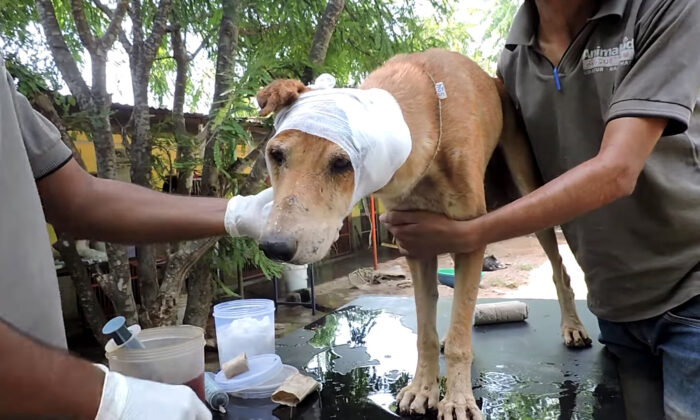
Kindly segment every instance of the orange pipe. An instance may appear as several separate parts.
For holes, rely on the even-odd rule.
[[[370,198],[370,206],[371,224],[372,244],[374,264],[374,270],[378,269],[377,243],[376,219],[375,206],[375,200],[372,195]]]

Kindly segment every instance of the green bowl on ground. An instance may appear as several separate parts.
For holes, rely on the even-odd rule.
[[[441,268],[437,270],[438,275],[438,279],[439,283],[449,287],[454,288],[454,281],[455,273],[454,268]],[[483,277],[483,271],[480,278]]]

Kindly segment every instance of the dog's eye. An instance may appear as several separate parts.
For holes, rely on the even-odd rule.
[[[337,173],[342,173],[352,169],[352,165],[349,159],[343,157],[339,157],[332,160],[331,167],[332,172]]]
[[[270,158],[274,163],[278,165],[282,165],[285,161],[285,156],[284,154],[281,150],[277,149],[271,149],[268,153]]]

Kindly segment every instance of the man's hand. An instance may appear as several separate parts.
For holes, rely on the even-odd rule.
[[[133,420],[142,419],[165,420],[211,420],[212,414],[191,389],[184,385],[170,385],[123,376],[119,373],[108,371],[103,365],[96,365],[105,372],[105,380],[99,409],[95,420]]]
[[[468,231],[469,226],[468,222],[455,221],[443,215],[435,213],[417,211],[419,212],[390,212],[380,216],[380,220],[394,236],[397,239],[401,254],[416,258],[424,258],[448,252],[469,252],[476,248],[477,241],[472,241],[473,237]]]
[[[261,237],[263,229],[267,221],[273,202],[274,197],[272,188],[269,188],[253,196],[237,196],[232,198],[227,205],[224,221],[226,230],[232,237],[248,237],[257,240]]]

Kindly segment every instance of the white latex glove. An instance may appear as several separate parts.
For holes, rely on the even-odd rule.
[[[95,420],[212,420],[212,414],[191,389],[184,385],[170,385],[128,377],[115,372],[109,371],[104,365],[95,365],[105,372],[105,380],[99,409]]]
[[[234,196],[228,203],[224,220],[226,231],[233,237],[249,237],[259,241],[262,231],[267,221],[273,202],[273,188],[269,188],[253,196]]]

